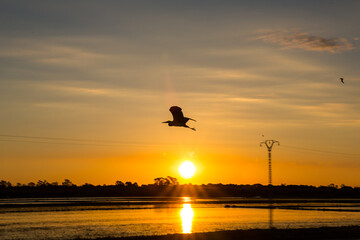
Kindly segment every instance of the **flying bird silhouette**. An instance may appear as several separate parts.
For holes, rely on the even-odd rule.
[[[342,78],[340,78],[341,81],[344,85],[344,79]]]
[[[166,121],[161,123],[168,123],[168,126],[172,126],[189,128],[192,130],[196,131],[196,129],[188,126],[185,124],[189,121],[188,120],[196,121],[195,122],[197,121],[191,118],[185,117],[184,116],[181,108],[177,106],[173,106],[168,110],[172,113],[173,117],[173,121]]]

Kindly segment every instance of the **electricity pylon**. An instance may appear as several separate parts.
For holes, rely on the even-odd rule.
[[[260,147],[264,144],[265,144],[268,150],[268,157],[269,173],[269,184],[267,185],[271,186],[272,184],[272,174],[271,157],[271,151],[274,144],[274,143],[278,143],[276,144],[280,145],[279,141],[273,140],[265,140],[265,141],[260,143]]]

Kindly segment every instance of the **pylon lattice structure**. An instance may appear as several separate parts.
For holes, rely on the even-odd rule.
[[[271,157],[271,153],[273,145],[276,143],[279,145],[280,145],[279,141],[273,140],[265,140],[265,141],[260,143],[260,147],[264,144],[265,144],[268,150],[268,159],[269,173],[269,177],[268,182],[269,180],[269,186],[273,185],[272,184],[272,170]]]

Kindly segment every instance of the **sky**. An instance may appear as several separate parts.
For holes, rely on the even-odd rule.
[[[171,176],[178,178],[181,183],[205,184],[209,183],[268,184],[267,149],[259,143],[269,139],[280,141],[272,150],[273,184],[340,185],[360,186],[360,94],[360,62],[359,1],[336,0],[300,1],[202,1],[0,1],[0,178],[15,183],[42,180],[62,182],[65,177],[77,184],[113,184],[118,180],[147,184],[155,182],[153,178]],[[188,124],[198,131],[168,126],[161,122],[173,119],[168,109],[172,106],[181,106],[185,116],[198,120]],[[179,175],[177,168],[186,159],[196,164],[197,172],[193,178],[186,180]]]

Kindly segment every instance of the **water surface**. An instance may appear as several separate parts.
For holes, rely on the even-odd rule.
[[[357,204],[349,203],[342,204],[336,203],[292,203],[277,204],[276,207],[297,206],[305,206],[308,210],[276,209],[267,209],[265,203],[239,203],[238,199],[210,199],[204,200],[184,198],[165,199],[143,198],[72,198],[68,199],[22,199],[17,201],[6,199],[0,200],[0,239],[63,239],[134,236],[145,235],[159,235],[177,233],[207,232],[211,231],[275,227],[280,228],[296,228],[324,226],[337,226],[360,225],[360,208]],[[224,202],[232,202],[236,208],[225,208]],[[314,211],[318,208],[333,210],[331,211]],[[97,203],[92,205],[71,204],[75,203]],[[356,211],[337,211],[350,209]]]

